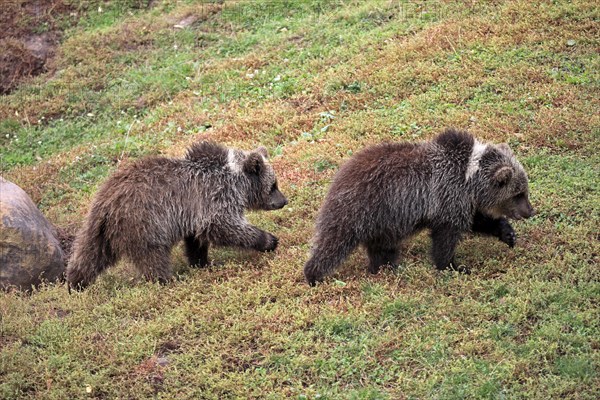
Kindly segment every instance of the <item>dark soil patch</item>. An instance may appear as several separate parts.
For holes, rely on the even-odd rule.
[[[57,232],[57,237],[64,254],[65,263],[67,263],[71,255],[73,243],[75,239],[75,233],[76,229],[74,225],[71,225],[66,227],[55,227]]]
[[[0,12],[0,31],[3,35],[0,39],[0,94],[6,94],[15,89],[23,80],[50,70],[49,61],[53,58],[55,48],[60,39],[62,30],[69,19],[75,19],[77,14],[72,12],[72,8],[62,0],[11,0],[3,3]]]

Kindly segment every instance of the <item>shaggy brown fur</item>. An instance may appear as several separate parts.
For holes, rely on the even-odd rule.
[[[418,231],[426,228],[431,230],[433,259],[437,269],[445,269],[453,265],[455,248],[463,233],[469,231],[495,236],[512,247],[515,243],[516,235],[506,218],[520,219],[531,217],[534,213],[528,198],[528,178],[523,168],[507,145],[484,144],[477,141],[468,133],[449,129],[430,142],[418,143],[390,143],[373,146],[357,154],[344,165],[337,174],[319,214],[311,257],[304,267],[305,277],[311,286],[331,272],[360,244],[365,246],[370,260],[369,271],[376,274],[382,264],[395,264],[398,256],[399,242]]]
[[[207,266],[209,244],[247,248],[262,251],[273,251],[277,246],[278,238],[249,224],[243,215],[246,209],[272,210],[282,208],[288,202],[279,190],[273,169],[266,159],[267,153],[264,147],[251,152],[229,149],[213,143],[202,142],[191,147],[183,159],[156,157],[146,158],[115,173],[99,190],[93,201],[84,226],[77,235],[67,272],[67,278],[71,287],[83,288],[93,282],[99,273],[113,265],[122,257],[128,258],[148,280],[163,282],[170,280],[172,275],[170,257],[171,248],[183,238],[190,265]]]

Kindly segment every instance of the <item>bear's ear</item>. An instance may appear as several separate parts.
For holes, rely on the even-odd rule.
[[[268,152],[266,148],[267,147],[261,146],[254,151],[255,152],[261,155],[266,158],[268,158]]]
[[[507,143],[501,143],[497,145],[498,148],[502,150],[505,154],[512,155],[513,155],[512,149],[510,147]]]
[[[251,152],[248,156],[244,162],[244,166],[243,168],[246,173],[250,174],[259,175],[262,170],[264,166],[264,161],[262,155],[256,152]]]
[[[494,173],[493,178],[495,182],[498,186],[503,186],[507,184],[512,178],[513,176],[513,172],[514,172],[512,167],[505,165],[503,165],[498,168]]]

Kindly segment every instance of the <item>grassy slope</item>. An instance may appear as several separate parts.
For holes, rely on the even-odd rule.
[[[599,269],[599,74],[598,10],[594,1],[548,2],[533,6],[527,1],[419,4],[377,0],[327,1],[226,2],[225,6],[167,0],[156,2],[151,10],[102,3],[102,14],[93,1],[76,27],[67,30],[53,77],[42,76],[0,100],[2,174],[26,189],[54,223],[65,226],[80,223],[98,184],[121,164],[148,154],[180,155],[188,144],[202,136],[244,148],[267,144],[290,205],[281,211],[251,214],[252,221],[280,236],[281,246],[273,256],[218,249],[211,254],[224,265],[202,270],[187,269],[180,250],[174,254],[180,280],[164,287],[136,281],[126,264],[106,273],[90,290],[69,296],[63,286],[48,286],[30,295],[0,293],[0,398],[162,397],[221,398],[249,397],[346,398],[595,398],[600,388]],[[367,275],[364,255],[357,251],[327,283],[310,290],[300,273],[308,252],[314,217],[336,168],[355,150],[383,140],[423,140],[450,125],[466,128],[488,141],[509,141],[530,173],[532,200],[539,213],[534,219],[514,224],[520,236],[515,251],[486,238],[468,238],[459,248],[459,258],[474,269],[471,276],[435,273],[427,256],[428,240],[424,234],[407,243],[400,270]],[[191,14],[198,20],[184,30],[172,27]]]

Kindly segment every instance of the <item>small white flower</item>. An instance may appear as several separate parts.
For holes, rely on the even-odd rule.
[[[277,82],[281,80],[281,76],[279,75],[277,75],[274,79],[274,80],[272,81]]]

